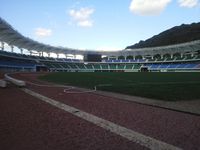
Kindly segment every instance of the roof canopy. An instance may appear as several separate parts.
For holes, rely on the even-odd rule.
[[[182,53],[187,52],[192,52],[200,50],[200,40],[190,42],[186,43],[159,47],[144,48],[134,49],[130,49],[118,51],[104,51],[86,50],[82,50],[70,48],[61,47],[57,47],[41,43],[24,36],[17,31],[10,25],[4,20],[0,17],[0,41],[5,42],[10,45],[16,46],[20,49],[26,49],[30,51],[34,50],[35,51],[40,52],[53,53],[74,54],[78,55],[91,54],[98,54],[112,56],[112,55],[116,56],[125,55],[150,55],[166,53],[174,53],[178,52]]]

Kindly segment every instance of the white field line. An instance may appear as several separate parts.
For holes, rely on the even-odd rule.
[[[116,86],[123,86],[126,85],[124,86],[129,85],[168,85],[183,84],[199,84],[200,82],[192,81],[180,82],[176,82],[170,81],[172,82],[131,82],[123,84],[101,84],[94,86],[97,87],[101,87]]]
[[[94,86],[94,89],[81,91],[70,91],[77,88],[73,86],[57,85],[47,85],[37,84],[29,81],[25,81],[28,83],[36,86],[43,87],[60,87],[64,88],[63,92],[67,94],[78,94],[91,93],[97,91],[97,88],[100,87],[107,87],[118,86],[117,84],[99,84]],[[133,83],[122,84],[119,86],[137,85],[149,85],[147,84],[156,85],[167,85],[182,84],[187,84],[185,83],[190,84],[198,83],[200,82],[189,81],[187,82],[141,82],[135,83],[131,82]]]
[[[92,93],[96,91],[96,87],[94,90],[90,90],[82,91],[69,91],[69,89],[64,89],[64,91],[62,92],[69,94],[81,94],[88,93]],[[71,90],[71,89],[70,88],[70,90]]]
[[[146,85],[144,84],[158,85],[164,84],[168,85],[173,84],[171,85],[176,84],[195,84],[195,83],[199,84],[200,82],[193,81],[179,82],[175,82],[171,81],[169,82],[145,82],[131,83],[130,84],[128,83],[127,85],[135,85],[133,84],[137,85],[141,84],[144,85],[142,84]]]
[[[85,120],[98,126],[104,129],[121,136],[135,143],[137,143],[143,146],[153,150],[180,150],[182,149],[172,145],[171,145],[148,136],[142,134],[132,130],[116,124],[107,120],[103,119],[93,115],[80,110],[76,108],[72,107],[60,102],[42,95],[40,94],[25,88],[22,88],[23,91],[47,103],[65,111],[75,116]]]
[[[77,94],[88,93],[95,92],[96,91],[96,87],[95,86],[94,90],[79,91],[69,91],[77,88],[74,87],[72,86],[56,85],[47,85],[43,84],[45,85],[39,84],[37,84],[29,81],[25,81],[28,83],[35,86],[44,87],[51,87],[49,88],[53,87],[51,88],[58,87],[64,88],[63,92],[69,94]]]

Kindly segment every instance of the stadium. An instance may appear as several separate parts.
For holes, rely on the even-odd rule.
[[[55,47],[48,45],[43,44],[25,37],[18,32],[5,21],[2,19],[0,19],[1,45],[1,63],[0,68],[1,70],[26,71],[32,71],[34,72],[43,70],[50,71],[84,72],[133,72],[152,71],[161,72],[194,71],[198,72],[200,69],[200,40],[197,40],[185,43],[178,44],[158,47],[145,48],[137,49],[126,49],[119,51],[105,51],[96,51],[92,50],[88,51],[83,51],[76,49],[69,48]],[[43,57],[43,53],[47,53],[49,57],[50,53],[56,54],[58,58],[47,57]],[[7,43],[10,47],[10,52],[4,51],[4,43]],[[21,50],[21,54],[17,54],[13,52],[14,46]],[[76,55],[81,55],[85,58],[83,60],[73,59]],[[31,55],[24,55],[22,51],[27,50]],[[59,58],[59,54],[64,54],[67,58]],[[68,55],[72,55],[73,58],[68,58]],[[35,52],[37,56],[32,55]]]
[[[199,132],[200,123],[199,98],[200,80],[199,76],[200,68],[200,40],[195,40],[183,43],[152,47],[128,49],[123,49],[118,51],[88,50],[84,50],[62,47],[57,47],[41,43],[26,37],[20,33],[5,20],[0,17],[0,69],[1,83],[0,96],[2,107],[0,107],[2,124],[0,128],[4,129],[3,133],[0,137],[0,149],[43,149],[146,149],[198,149],[200,141]],[[83,59],[78,59],[75,57],[81,55]],[[58,57],[49,57],[53,53]],[[21,53],[15,52],[16,47]],[[24,54],[24,50],[30,54]],[[12,141],[13,145],[7,144]],[[60,55],[65,56],[61,58]]]

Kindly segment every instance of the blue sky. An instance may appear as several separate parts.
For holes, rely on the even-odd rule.
[[[128,46],[151,37],[169,28],[183,24],[188,24],[200,21],[200,0],[106,0],[108,1],[100,0],[0,0],[1,7],[0,12],[0,16],[13,26],[17,30],[25,36],[33,39],[37,41],[55,46],[60,46],[73,48],[86,49],[110,50],[123,49]]]

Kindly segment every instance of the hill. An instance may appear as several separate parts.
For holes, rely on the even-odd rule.
[[[161,34],[156,35],[151,38],[148,39],[144,41],[140,41],[140,42],[130,46],[127,46],[126,49],[142,48],[149,47],[164,46],[168,45],[184,43],[185,42],[189,42],[195,40],[200,40],[200,22],[198,23],[194,23],[187,25],[188,24],[183,24],[180,26],[176,26],[172,28],[160,33]]]

